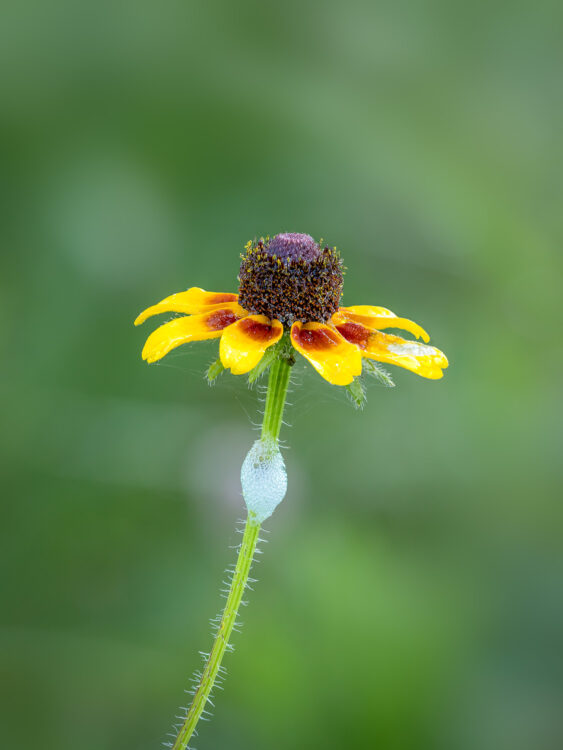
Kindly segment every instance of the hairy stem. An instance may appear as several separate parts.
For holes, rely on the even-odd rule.
[[[226,604],[212,649],[206,664],[199,684],[183,725],[173,746],[173,750],[185,750],[208,701],[220,668],[223,656],[227,648],[247,582],[258,537],[260,526],[248,517],[241,545]]]
[[[248,514],[242,540],[226,603],[212,648],[204,668],[202,675],[183,724],[172,746],[172,750],[186,750],[211,694],[221,667],[222,659],[229,645],[229,641],[234,627],[251,568],[261,526],[255,519],[254,514]],[[287,359],[281,357],[271,364],[262,431],[262,440],[273,441],[277,444],[282,422],[283,412],[288,388],[291,364]]]
[[[269,377],[262,430],[262,440],[270,439],[277,442],[281,427],[283,414],[289,382],[291,369],[291,363],[287,359],[280,357],[272,364]]]

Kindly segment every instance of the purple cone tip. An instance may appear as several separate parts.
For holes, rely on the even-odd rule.
[[[283,260],[300,260],[311,261],[318,257],[321,251],[318,245],[310,235],[299,233],[280,233],[271,238],[266,249],[270,256],[274,255]]]

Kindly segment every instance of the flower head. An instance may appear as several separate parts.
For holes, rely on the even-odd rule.
[[[305,322],[309,321],[326,322],[338,309],[343,283],[342,263],[337,253],[329,247],[321,248],[310,235],[294,233],[278,234],[270,240],[249,243],[246,248],[247,252],[243,257],[239,274],[239,303],[251,313],[263,314],[288,326],[297,320]]]
[[[234,374],[246,374],[259,364],[266,351],[278,342],[286,332],[294,348],[310,362],[323,378],[335,385],[349,385],[362,371],[362,359],[366,359],[397,365],[430,379],[439,379],[448,365],[447,357],[439,350],[428,345],[429,336],[419,325],[382,307],[365,305],[340,307],[343,279],[342,261],[335,248],[323,247],[307,234],[283,233],[267,239],[248,243],[241,263],[238,294],[217,294],[195,287],[171,296],[142,312],[134,323],[139,325],[152,315],[174,312],[183,315],[162,325],[147,338],[142,355],[147,362],[155,362],[180,345],[192,341],[219,338],[221,363]],[[423,340],[424,344],[385,332],[388,328],[404,330]]]

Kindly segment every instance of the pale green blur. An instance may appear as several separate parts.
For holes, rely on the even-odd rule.
[[[200,726],[199,750],[357,749],[406,750],[553,750],[563,746],[562,593],[562,315],[562,4],[555,2],[191,2],[33,2],[13,0],[0,9],[1,207],[0,331],[2,338],[2,511],[1,747],[23,750],[153,750],[164,739],[212,634],[208,621],[219,609],[224,567],[234,561],[235,521],[244,515],[238,471],[257,434],[259,388],[248,392],[244,379],[225,375],[210,389],[202,375],[217,353],[216,341],[182,348],[155,367],[141,362],[140,350],[156,319],[135,330],[131,322],[142,308],[188,286],[234,292],[240,251],[253,236],[284,231],[307,232],[341,249],[347,266],[344,303],[383,305],[424,325],[452,363],[441,382],[395,370],[396,389],[372,385],[366,410],[355,412],[340,389],[328,386],[300,360],[282,433],[290,485],[286,499],[266,525],[270,531],[235,652],[225,660],[229,674],[212,722]]]

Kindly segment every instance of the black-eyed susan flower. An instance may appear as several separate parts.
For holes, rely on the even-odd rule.
[[[222,678],[222,660],[228,648],[250,572],[262,523],[271,516],[286,494],[287,480],[283,458],[279,449],[279,436],[295,350],[302,355],[331,384],[347,387],[356,405],[361,405],[364,393],[358,378],[364,368],[374,369],[374,361],[398,365],[427,378],[438,379],[448,364],[445,354],[428,344],[429,336],[419,325],[382,307],[365,305],[340,307],[343,281],[342,261],[335,249],[321,245],[305,234],[286,233],[248,244],[240,268],[238,293],[214,293],[195,287],[168,297],[142,312],[135,321],[137,325],[154,315],[165,313],[181,314],[152,332],[144,345],[143,359],[154,363],[177,347],[189,342],[219,338],[220,363],[213,364],[213,372],[228,368],[235,374],[251,373],[250,380],[270,367],[261,434],[247,454],[241,469],[242,492],[248,512],[242,540],[227,592],[226,604],[219,618],[211,652],[204,655],[204,668],[196,673],[192,702],[181,718],[171,750],[186,750],[211,697],[213,688]],[[387,333],[390,329],[405,330],[425,343]],[[384,382],[389,377],[377,371]]]
[[[400,366],[428,379],[440,379],[449,362],[443,352],[428,344],[429,336],[421,326],[380,306],[363,305],[340,307],[343,282],[342,260],[335,249],[319,244],[308,234],[284,233],[269,239],[247,244],[240,268],[238,293],[214,293],[195,287],[168,297],[143,311],[134,322],[137,326],[151,316],[163,313],[179,313],[183,315],[162,325],[148,337],[141,356],[148,362],[156,362],[173,349],[188,342],[220,338],[220,358],[223,365],[237,375],[247,373],[259,364],[268,349],[278,342],[286,331],[295,350],[308,360],[321,376],[334,385],[349,385],[362,371],[362,359],[367,359]],[[424,342],[408,340],[386,331],[390,329],[405,330]]]

